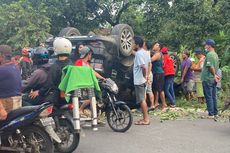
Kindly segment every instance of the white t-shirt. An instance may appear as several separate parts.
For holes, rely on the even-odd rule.
[[[146,71],[148,71],[148,67],[150,62],[151,62],[150,55],[148,52],[143,49],[141,49],[137,51],[135,55],[134,63],[133,72],[134,81],[134,85],[140,85],[145,83],[146,81],[145,77],[143,76],[142,69],[143,64],[146,68]]]

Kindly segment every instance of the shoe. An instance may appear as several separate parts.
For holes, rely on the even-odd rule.
[[[177,106],[175,105],[170,105],[170,108],[175,108]]]

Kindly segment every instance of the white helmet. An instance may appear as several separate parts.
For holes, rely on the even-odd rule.
[[[72,50],[72,43],[67,39],[62,37],[59,37],[55,38],[55,39],[53,43],[53,48],[54,52],[56,55],[65,54],[70,54]]]

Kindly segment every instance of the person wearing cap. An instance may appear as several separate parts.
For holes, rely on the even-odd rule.
[[[205,99],[204,101],[204,96],[202,83],[201,78],[201,73],[204,63],[205,58],[204,51],[203,52],[201,48],[195,48],[194,53],[195,51],[195,55],[198,60],[198,61],[192,68],[193,72],[194,70],[195,83],[196,91],[196,95],[198,99],[198,100],[200,103],[204,103]]]
[[[20,107],[21,107],[21,76],[20,71],[13,61],[11,61],[12,55],[12,50],[10,46],[6,45],[0,45],[0,120],[4,120],[7,118],[7,114],[11,111]]]
[[[193,90],[194,86],[194,76],[191,68],[192,66],[192,62],[190,58],[189,59],[190,55],[190,53],[186,48],[183,52],[182,57],[183,59],[181,69],[182,67],[181,72],[181,81],[185,95],[187,100],[192,100],[190,99],[194,98]]]
[[[86,66],[91,67],[90,63],[88,62],[91,60],[93,51],[87,46],[83,46],[79,51],[80,55],[80,59],[76,60],[75,64],[73,65],[78,66]],[[84,111],[85,107],[89,105],[91,101],[88,99],[89,100],[84,100],[83,104],[80,106],[79,110],[82,117],[86,117],[88,116],[84,114]],[[97,78],[103,80],[105,80],[105,78],[98,73],[99,72],[94,71]]]
[[[206,56],[201,74],[201,78],[204,91],[204,95],[206,100],[207,107],[209,118],[214,118],[217,114],[218,116],[217,102],[216,87],[218,80],[219,82],[219,77],[216,75],[217,71],[219,68],[219,58],[216,52],[215,51],[215,42],[213,39],[210,39],[206,40],[204,48],[208,52]]]
[[[170,105],[170,107],[174,108],[176,105],[176,101],[174,89],[173,84],[174,86],[174,77],[175,73],[174,66],[174,62],[172,58],[168,55],[168,49],[167,47],[163,47],[161,50],[161,51],[163,55],[163,64],[164,74],[165,78],[164,76],[165,81],[164,81],[165,83],[164,90],[167,97],[169,101]]]
[[[33,70],[33,64],[32,60],[30,56],[30,52],[31,48],[27,47],[26,47],[22,49],[21,52],[22,56],[19,63],[20,65],[21,70],[22,80],[25,80],[32,74]]]

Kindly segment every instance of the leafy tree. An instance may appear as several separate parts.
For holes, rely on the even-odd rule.
[[[13,2],[9,4],[2,4],[0,7],[0,34],[1,36],[0,43],[6,43],[12,45],[15,49],[19,49],[26,46],[34,46],[38,45],[38,43],[42,42],[45,40],[46,36],[50,29],[50,22],[48,17],[46,17],[46,6],[42,3],[35,8],[32,7],[31,3],[27,0],[21,0],[17,2]]]
[[[154,0],[147,2],[148,12],[146,12],[146,22],[148,23],[147,32],[148,30],[147,36],[154,39],[163,40],[168,44],[178,49],[180,45],[185,45],[189,46],[193,48],[200,45],[204,38],[211,37],[215,35],[221,28],[221,24],[217,21],[217,9],[213,7],[213,2],[208,0],[199,0],[201,1],[193,0],[185,0],[163,1]]]
[[[93,20],[90,13],[86,10],[88,10],[86,0],[43,0],[45,5],[48,7],[47,14],[47,18],[48,16],[51,20],[52,27],[50,32],[55,35],[57,35],[61,29],[66,27],[69,26],[78,28],[80,32],[85,34],[89,32],[91,30],[97,27],[98,27],[99,23],[97,20]]]

